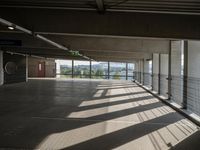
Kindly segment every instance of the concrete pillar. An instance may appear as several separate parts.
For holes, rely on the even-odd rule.
[[[140,59],[138,62],[138,82],[141,83],[141,66],[140,68],[141,64]]]
[[[169,59],[169,55],[167,54],[161,54],[160,57],[161,62],[159,63],[161,63],[160,66],[160,94],[166,97],[167,99],[168,97],[168,79],[167,81],[168,77],[168,66],[169,62],[168,64]]]
[[[135,63],[135,80],[139,82],[139,61],[138,61],[136,62]]]
[[[144,61],[142,60],[140,60],[140,83],[143,84],[144,84]]]
[[[200,41],[188,41],[188,74],[187,91],[187,109],[193,112],[198,115],[200,115]]]
[[[153,62],[152,60],[153,68],[153,73],[152,71],[153,78],[152,82],[153,86],[153,90],[157,92],[159,92],[159,54],[155,53],[153,55]]]
[[[151,88],[151,83],[152,85],[151,80],[151,72],[150,68],[151,70],[150,65],[148,60],[144,60],[144,85],[150,88]]]
[[[171,84],[171,100],[172,100],[177,103],[177,104],[182,105],[183,99],[183,65],[182,61],[183,51],[183,41],[171,41],[171,73],[172,77]]]
[[[3,83],[4,79],[3,66],[3,51],[0,51],[0,85],[3,85],[4,81]]]

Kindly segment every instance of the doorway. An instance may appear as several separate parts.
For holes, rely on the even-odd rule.
[[[38,77],[45,77],[45,62],[38,62]]]

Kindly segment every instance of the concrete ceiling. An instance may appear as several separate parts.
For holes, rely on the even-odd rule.
[[[133,12],[146,12],[163,13],[184,14],[199,14],[200,12],[200,4],[199,0],[1,0],[0,5],[3,7],[17,7],[22,8],[20,7],[27,8],[38,8],[59,9],[65,9],[86,10],[96,10],[100,12],[110,11]]]
[[[133,61],[137,59],[150,59],[153,53],[168,53],[171,39],[200,39],[200,2],[196,0],[126,0],[48,0],[0,0],[0,17],[22,27],[30,30],[35,34],[39,34],[69,49],[78,51],[83,54],[96,60],[103,61]],[[22,40],[22,47],[11,47],[5,46],[0,48],[4,50],[14,50],[18,52],[38,55],[47,57],[64,58],[74,58],[65,51],[43,42],[32,36],[29,36],[19,31],[10,31],[4,26],[0,26],[0,39],[17,39]],[[76,57],[74,59],[82,59]]]

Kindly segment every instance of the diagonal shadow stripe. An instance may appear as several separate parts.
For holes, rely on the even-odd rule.
[[[76,112],[81,111],[89,110],[91,109],[95,109],[103,107],[107,107],[116,105],[129,103],[134,102],[148,100],[154,98],[153,96],[148,96],[144,97],[132,98],[118,101],[108,102],[103,103],[99,104],[95,104],[87,106],[82,106],[77,108]]]
[[[145,121],[141,123],[125,128],[112,132],[84,142],[68,147],[67,147],[62,150],[66,149],[67,150],[79,150],[83,149],[108,150],[119,147],[120,146],[134,140],[153,132],[162,128],[168,125],[176,122],[180,120],[182,118],[180,117],[174,117],[174,115],[178,113],[175,112],[174,113],[170,113],[156,118],[151,120]],[[157,124],[149,125],[153,122],[158,122],[161,120],[168,120],[168,123]]]
[[[132,95],[133,96],[134,95],[148,93],[146,91],[143,91],[139,92],[133,92],[129,93],[119,94],[115,95],[103,96],[96,98],[95,97],[91,99],[87,100],[84,101],[87,101],[97,100],[100,99],[98,100],[105,98],[112,98],[124,96],[131,96]]]
[[[98,87],[97,90],[103,90],[116,89],[121,89],[132,88],[139,87],[137,86],[122,86],[118,87],[107,87],[109,88],[103,87],[104,88]]]
[[[142,105],[135,107],[130,108],[121,110],[120,111],[108,112],[108,113],[95,116],[89,117],[86,119],[95,120],[100,120],[104,121],[113,119],[126,116],[137,113],[153,109],[163,106],[165,106],[160,102],[155,102],[157,103],[145,104],[147,105]]]

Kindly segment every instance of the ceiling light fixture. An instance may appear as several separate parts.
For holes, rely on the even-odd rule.
[[[12,26],[8,26],[8,29],[13,30],[14,30],[14,27]]]

